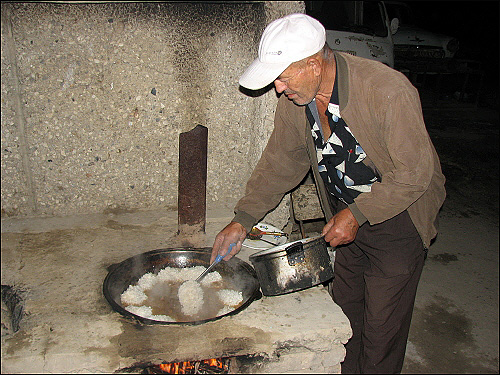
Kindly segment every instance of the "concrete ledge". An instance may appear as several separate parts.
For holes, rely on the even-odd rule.
[[[281,365],[281,371],[294,371],[298,367],[288,368],[288,361],[299,355],[303,361],[300,368],[305,372],[311,371],[311,365],[320,366],[315,372],[332,372],[344,356],[344,344],[351,335],[349,322],[338,306],[333,303],[326,289],[320,286],[281,296],[261,298],[236,315],[196,326],[140,326],[124,318],[109,306],[102,293],[102,285],[109,265],[149,250],[174,247],[177,222],[175,213],[155,212],[141,212],[65,218],[10,220],[2,220],[2,284],[17,286],[25,290],[24,314],[18,333],[2,336],[2,372],[15,373],[37,372],[80,373],[113,372],[142,361],[156,363],[193,359],[204,359],[226,355],[247,355],[259,353],[270,359],[265,366],[271,371]],[[205,245],[211,246],[215,234],[226,225],[232,213],[227,211],[214,211],[207,214]],[[237,256],[244,261],[257,250],[244,248]],[[275,361],[278,355],[283,356],[283,362]]]

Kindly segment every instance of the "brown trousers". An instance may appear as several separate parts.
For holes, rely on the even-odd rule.
[[[346,356],[341,366],[342,373],[400,373],[402,369],[416,292],[426,255],[422,242],[407,212],[405,211],[395,217],[382,223],[374,225],[365,224],[359,228],[355,241],[347,245],[337,247],[334,268],[335,277],[329,285],[329,291],[333,299],[342,309],[350,321],[353,335],[346,345]]]

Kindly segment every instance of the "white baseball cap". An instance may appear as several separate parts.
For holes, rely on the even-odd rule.
[[[240,85],[252,90],[257,90],[266,86],[271,83],[292,63],[313,55],[322,49],[326,41],[326,34],[325,29],[321,23],[315,19],[307,15],[300,13],[295,13],[276,20],[272,22],[267,26],[262,35],[259,47],[258,56],[242,75],[239,80]]]

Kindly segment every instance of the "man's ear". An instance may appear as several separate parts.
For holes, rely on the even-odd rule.
[[[315,57],[311,57],[307,60],[307,64],[312,70],[313,68],[314,75],[317,76],[321,75],[322,65],[319,59]]]

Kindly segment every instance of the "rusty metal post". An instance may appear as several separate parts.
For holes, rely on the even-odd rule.
[[[206,209],[206,193],[208,130],[205,126],[197,125],[193,130],[179,134],[179,166],[178,189],[178,214],[179,234],[184,234],[189,236],[200,232],[205,233]]]

